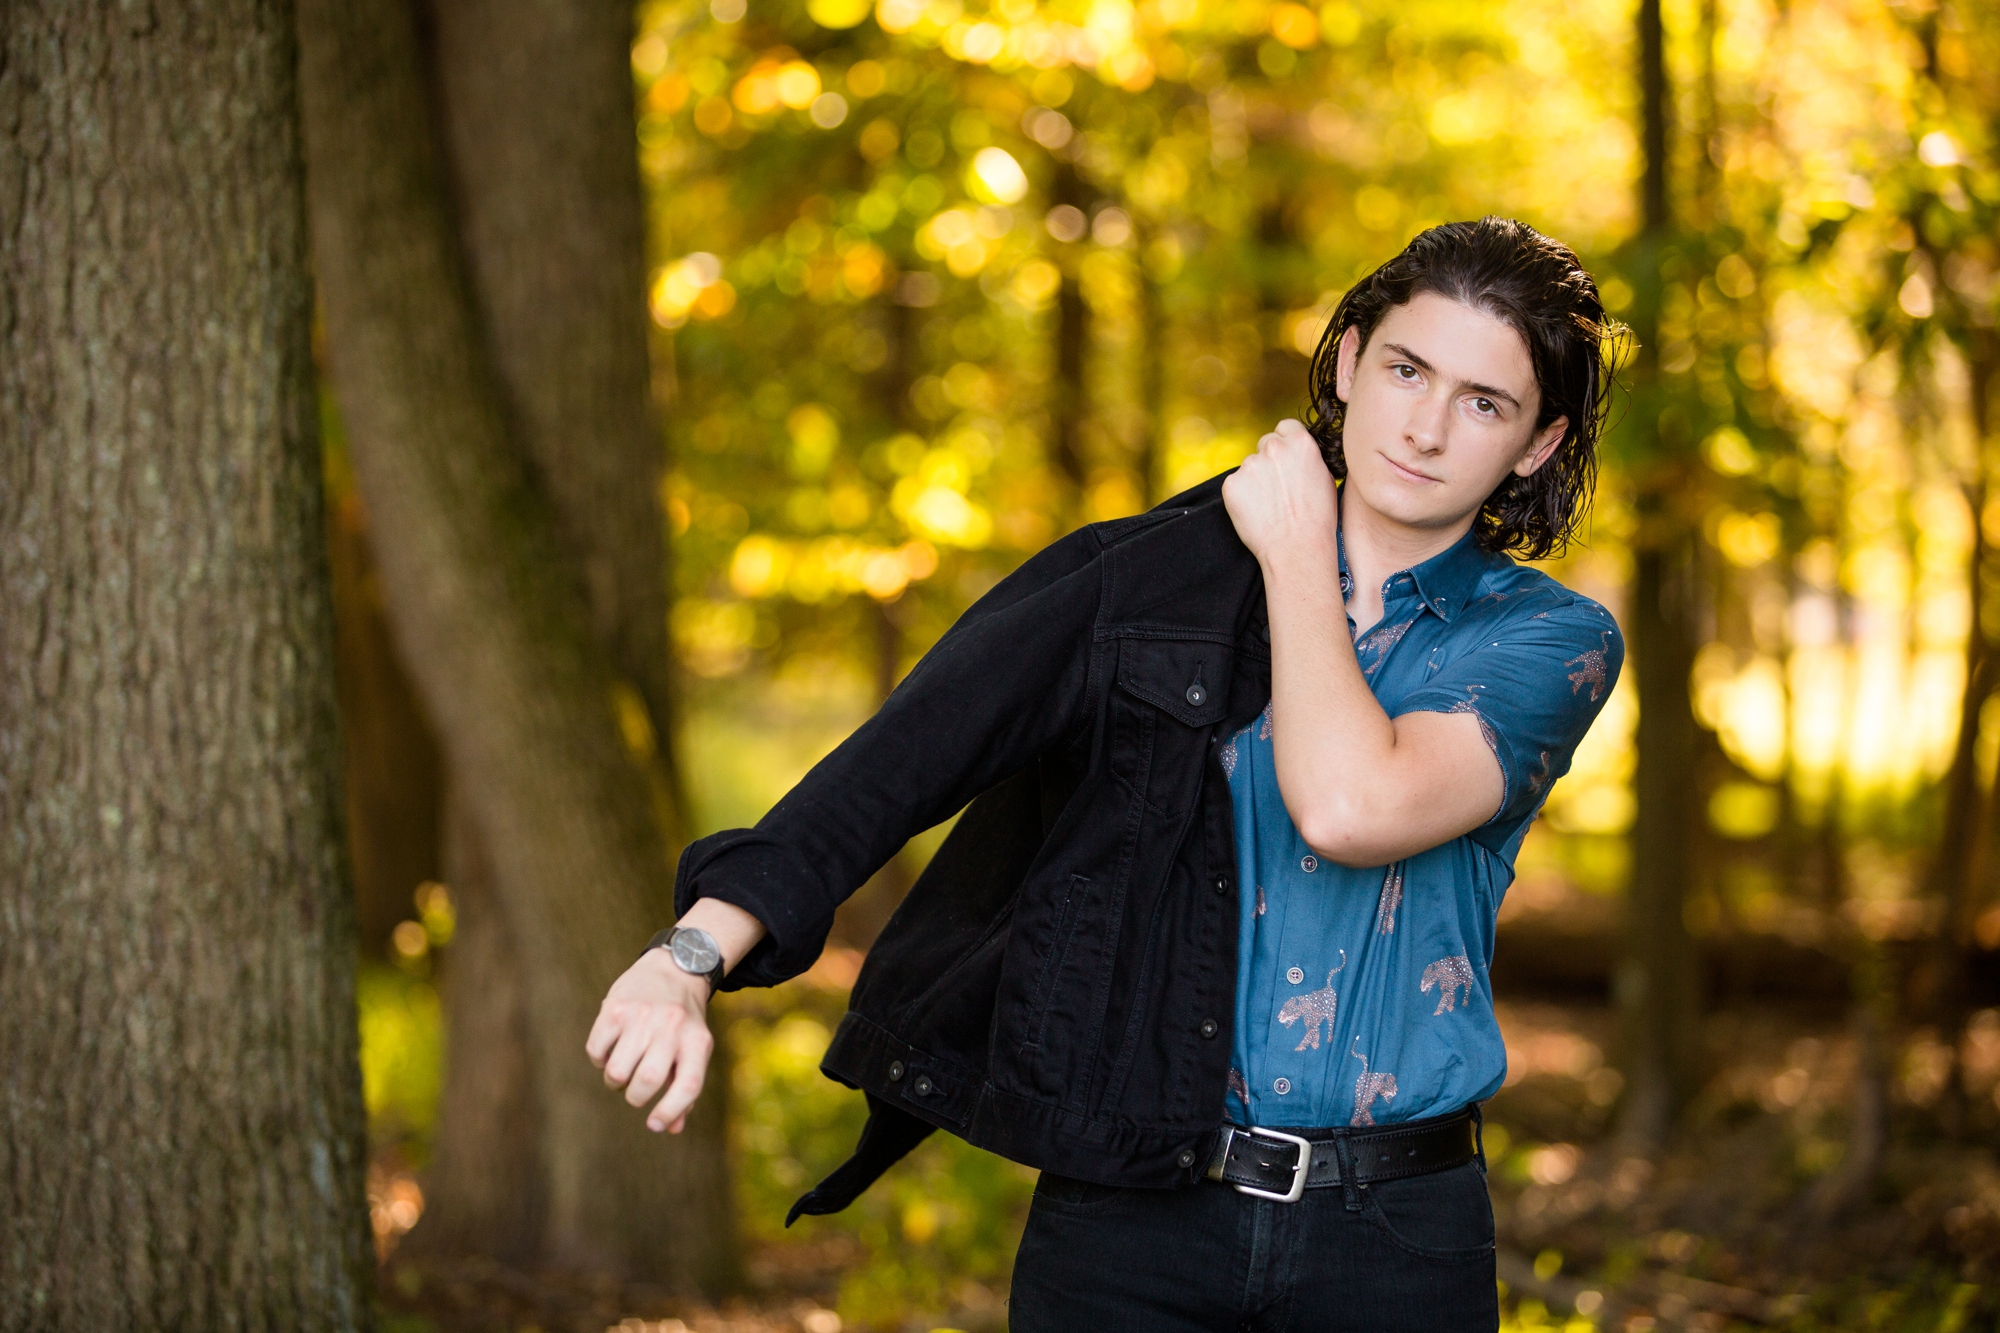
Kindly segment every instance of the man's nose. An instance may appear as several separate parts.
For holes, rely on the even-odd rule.
[[[1425,453],[1435,453],[1445,445],[1449,400],[1443,395],[1428,395],[1413,406],[1406,427],[1406,437],[1414,447]]]

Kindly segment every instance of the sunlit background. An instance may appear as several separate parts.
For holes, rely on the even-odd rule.
[[[1966,688],[2000,585],[1982,564],[2000,532],[1985,404],[1996,370],[1996,18],[1913,0],[1666,0],[1671,225],[1642,241],[1640,99],[1630,2],[1538,0],[1288,3],[815,0],[805,3],[641,3],[632,57],[654,261],[648,291],[672,464],[661,495],[675,541],[673,640],[688,686],[681,754],[700,829],[749,823],[862,718],[962,609],[1028,555],[1077,523],[1132,514],[1231,465],[1302,402],[1307,361],[1340,294],[1429,224],[1495,212],[1518,217],[1574,246],[1623,317],[1652,301],[1654,391],[1620,408],[1587,541],[1550,568],[1625,616],[1644,489],[1671,477],[1663,512],[1696,535],[1693,709],[1705,732],[1693,782],[1708,826],[1687,912],[1692,931],[1824,940],[1841,914],[1878,941],[1914,939],[1938,925],[1922,876],[1963,725],[1979,792],[1992,787],[2000,709]],[[851,1145],[861,1107],[814,1072],[857,958],[849,947],[784,992],[730,1001],[747,1234],[850,1271],[820,1329],[995,1307],[1032,1175],[953,1143],[932,1143],[843,1220],[781,1231],[783,1208]],[[1608,919],[1628,875],[1637,697],[1629,671],[1530,836],[1510,911]],[[428,885],[363,992],[369,1099],[380,1137],[419,1159],[436,1098],[436,1004],[422,978],[451,931],[448,890]],[[1606,1041],[1521,1015],[1508,1031],[1515,1080],[1555,1071],[1600,1108],[1618,1096]],[[1528,1188],[1563,1184],[1577,1149],[1517,1132],[1496,1154]],[[1746,1093],[1779,1110],[1807,1104],[1817,1056],[1792,1046]],[[377,1175],[377,1229],[387,1246],[422,1207],[413,1179],[386,1167]],[[1850,902],[1832,902],[1801,867],[1832,831],[1854,871]],[[1977,942],[2000,947],[2000,910],[1990,892],[1972,911]]]

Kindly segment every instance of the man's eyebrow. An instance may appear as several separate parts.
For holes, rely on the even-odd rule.
[[[1471,382],[1462,382],[1460,387],[1481,395],[1504,401],[1518,410],[1521,406],[1520,401],[1510,392],[1502,388]],[[1393,343],[1383,343],[1384,350],[1394,352],[1426,372],[1435,373],[1435,367],[1421,356],[1405,345]]]

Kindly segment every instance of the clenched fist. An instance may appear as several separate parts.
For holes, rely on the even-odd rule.
[[[1301,422],[1287,418],[1259,440],[1257,448],[1222,485],[1224,504],[1242,542],[1265,564],[1279,551],[1323,552],[1332,557],[1338,524],[1338,490],[1315,440]]]

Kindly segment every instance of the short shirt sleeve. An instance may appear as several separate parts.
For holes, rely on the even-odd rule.
[[[1474,712],[1485,738],[1501,767],[1505,791],[1497,812],[1475,836],[1498,832],[1502,841],[1537,811],[1555,780],[1567,771],[1574,751],[1608,698],[1622,666],[1625,645],[1614,618],[1595,601],[1573,596],[1495,625],[1477,646],[1456,656],[1396,706],[1397,715],[1419,712]]]

